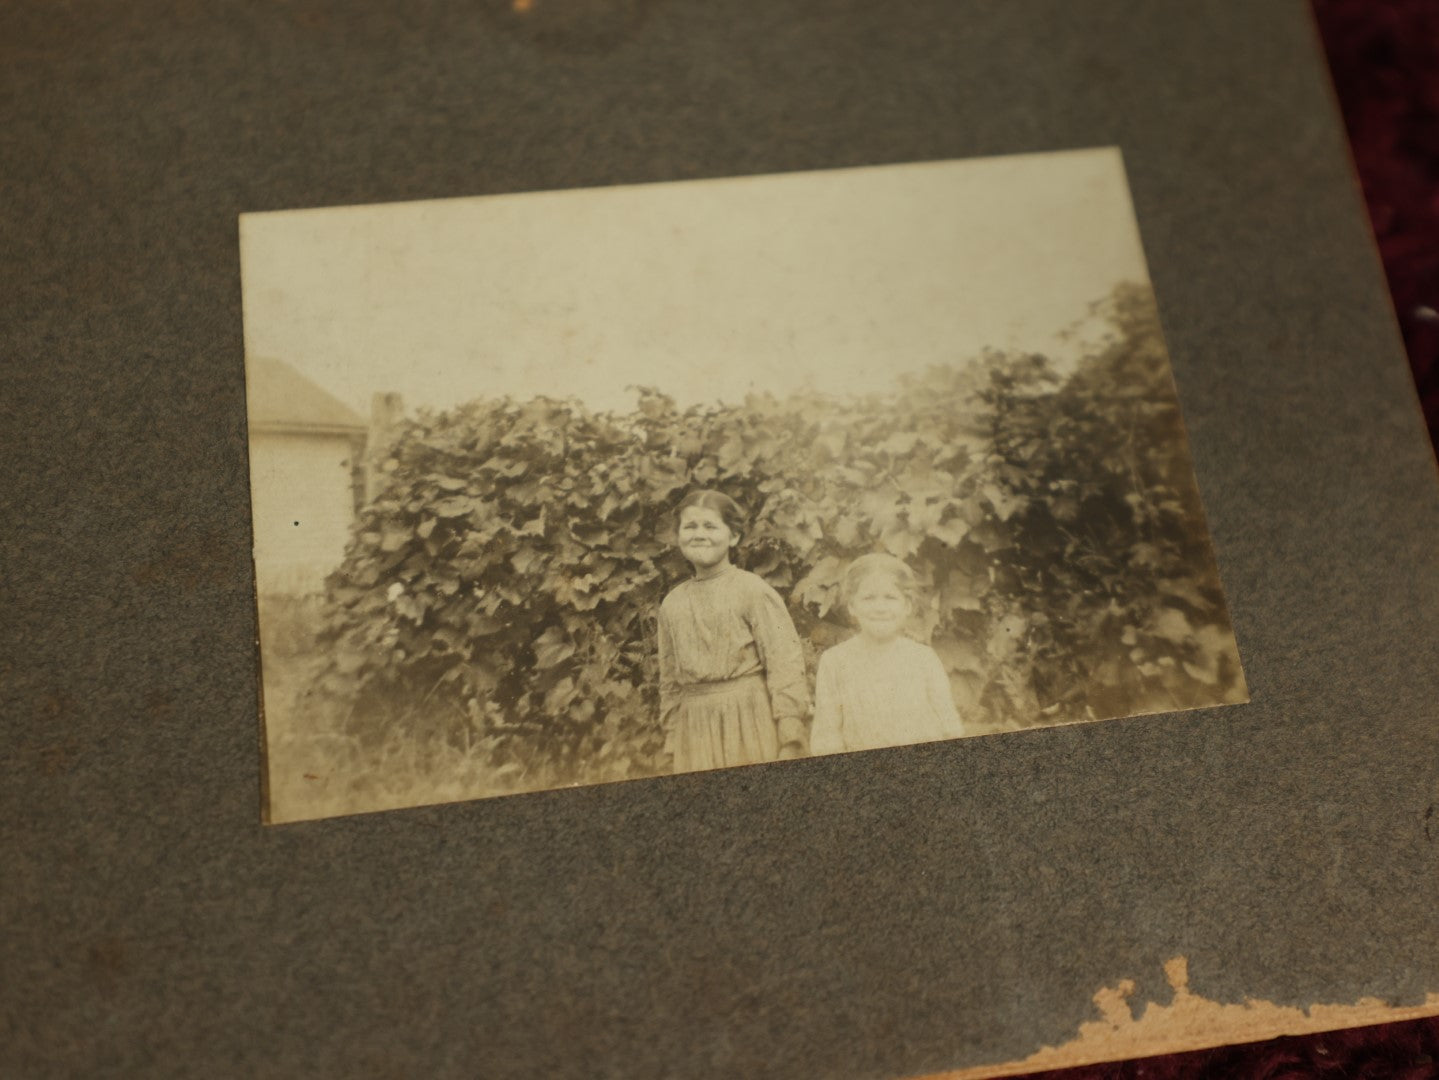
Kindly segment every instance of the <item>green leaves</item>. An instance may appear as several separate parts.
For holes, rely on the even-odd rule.
[[[539,670],[555,667],[573,655],[576,647],[561,628],[552,626],[544,631],[534,642],[535,665]]]
[[[1146,290],[1124,288],[1106,302],[1111,331],[1063,375],[1043,356],[990,352],[899,380],[890,392],[857,399],[805,394],[683,409],[656,388],[641,388],[632,414],[594,414],[571,400],[480,400],[408,422],[385,465],[386,487],[364,512],[329,591],[323,688],[347,701],[345,715],[378,738],[422,717],[517,783],[542,771],[561,782],[650,774],[665,765],[656,704],[654,613],[666,592],[691,572],[673,548],[672,507],[693,486],[719,486],[749,510],[752,520],[735,557],[786,595],[810,657],[850,634],[838,590],[847,563],[865,552],[886,550],[909,562],[926,592],[914,625],[932,634],[960,702],[978,725],[1021,726],[1210,700],[1235,692],[1239,676],[1188,465],[1153,304]]]
[[[839,585],[846,564],[844,560],[834,556],[825,556],[795,585],[790,602],[810,605],[820,617],[827,614],[838,600]]]
[[[479,508],[478,501],[470,497],[458,496],[452,496],[441,500],[433,506],[433,513],[438,518],[455,518],[464,517]]]

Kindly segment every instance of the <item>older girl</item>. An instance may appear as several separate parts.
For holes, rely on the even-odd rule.
[[[783,599],[758,576],[733,565],[730,558],[744,531],[744,514],[734,501],[720,492],[700,489],[684,497],[677,510],[678,548],[695,569],[695,576],[677,586],[665,598],[659,611],[659,650],[661,714],[676,773],[802,756],[805,751],[808,696],[801,645]]]

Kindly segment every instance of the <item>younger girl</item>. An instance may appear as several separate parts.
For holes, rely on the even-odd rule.
[[[802,648],[782,598],[758,576],[736,567],[729,561],[743,531],[744,516],[737,503],[718,491],[700,490],[685,496],[678,508],[678,542],[681,553],[694,566],[695,576],[677,586],[665,598],[659,611],[659,650],[661,717],[677,773],[801,756],[805,751],[804,719],[809,707]]]
[[[811,752],[817,755],[948,739],[964,734],[943,667],[934,650],[903,635],[903,630],[912,613],[916,584],[912,570],[899,559],[883,553],[860,556],[847,569],[841,583],[841,599],[858,625],[859,635],[824,652],[818,666],[815,715],[811,735]]]

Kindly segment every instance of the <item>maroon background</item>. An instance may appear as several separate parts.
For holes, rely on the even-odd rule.
[[[1433,442],[1439,429],[1439,5],[1432,0],[1313,0],[1314,7],[1412,367]]]
[[[1434,0],[1312,0],[1432,443],[1439,447],[1439,4]],[[1032,1073],[1023,1080],[1294,1080],[1313,1077],[1349,1080],[1428,1080],[1439,1076],[1439,1017],[1111,1064]]]

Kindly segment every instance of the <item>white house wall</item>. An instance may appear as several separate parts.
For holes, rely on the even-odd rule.
[[[325,577],[341,564],[354,514],[351,464],[354,451],[350,438],[341,435],[250,432],[251,481],[255,561],[258,591],[263,595],[298,595],[321,591]]]

